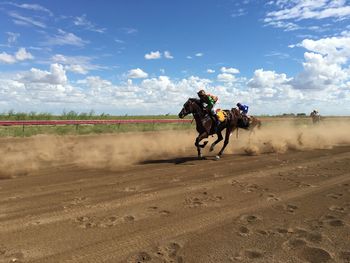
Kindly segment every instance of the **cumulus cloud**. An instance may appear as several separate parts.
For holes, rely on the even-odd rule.
[[[216,72],[214,71],[216,70],[211,69],[207,69],[207,73],[211,74]]]
[[[15,57],[5,52],[1,52],[3,53],[0,53],[0,63],[12,64],[16,62],[16,61]]]
[[[156,52],[151,52],[147,54],[144,55],[145,59],[149,60],[156,59],[160,59],[162,55],[161,54],[159,51],[154,51]]]
[[[139,68],[135,68],[137,69],[131,69],[128,73],[128,78],[136,79],[139,78],[147,78],[148,76],[148,74],[141,69]]]
[[[66,72],[65,71],[63,66],[59,64],[51,64],[49,72],[34,68],[33,68],[29,70],[31,71],[20,74],[18,79],[22,82],[27,83],[35,83],[50,84],[55,85],[62,84],[60,85],[66,84],[67,80]]]
[[[22,61],[32,59],[34,58],[30,52],[27,52],[25,48],[21,48],[16,52],[15,57],[17,61]]]
[[[27,60],[29,60],[34,58],[32,54],[29,52],[27,52],[25,48],[19,48],[17,52],[13,55],[9,54],[5,52],[0,53],[0,63],[11,64],[22,61]]]
[[[303,40],[299,46],[303,47],[308,50],[304,55],[303,71],[296,76],[292,83],[295,88],[300,89],[317,89],[322,90],[334,85],[340,86],[350,79],[350,70],[348,66],[346,66],[350,58],[350,37],[345,34],[342,36],[314,40],[308,39]]]
[[[223,82],[232,83],[230,82],[235,82],[236,80],[235,76],[231,74],[227,73],[221,73],[223,74],[218,74],[217,79],[218,81]]]
[[[52,62],[61,64],[65,66],[65,70],[75,73],[80,74],[86,74],[93,70],[98,70],[103,69],[103,67],[92,63],[93,58],[85,56],[65,56],[61,54],[55,54],[51,59]]]
[[[195,56],[197,57],[201,57],[205,54],[201,53],[196,53]]]
[[[223,73],[236,74],[237,74],[241,72],[237,69],[235,68],[229,68],[223,67],[219,70]]]

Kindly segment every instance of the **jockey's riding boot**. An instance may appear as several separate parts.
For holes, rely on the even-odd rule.
[[[215,126],[214,128],[215,134],[218,130],[219,126],[221,123],[219,120],[217,115],[214,115],[215,122]]]

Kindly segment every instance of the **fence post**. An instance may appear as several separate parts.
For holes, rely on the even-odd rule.
[[[25,127],[23,123],[22,128],[22,137],[24,137],[24,133]]]

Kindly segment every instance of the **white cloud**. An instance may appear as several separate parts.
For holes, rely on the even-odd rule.
[[[247,14],[247,13],[246,9],[242,8],[238,8],[238,9],[234,11],[231,15],[231,17],[235,18],[238,17],[242,16]]]
[[[84,67],[82,65],[74,64],[70,64],[72,65],[67,65],[65,66],[65,70],[75,73],[79,74],[83,74],[84,75],[88,73],[88,70]]]
[[[122,31],[127,34],[132,35],[137,33],[138,31],[137,29],[128,27],[123,27],[125,28],[121,28]]]
[[[40,11],[45,12],[51,16],[53,16],[53,13],[48,9],[38,4],[19,4],[11,2],[8,2],[6,3],[23,9],[24,9],[36,11]]]
[[[207,69],[207,73],[211,74],[216,72],[214,71],[216,70],[211,69]]]
[[[201,53],[196,53],[195,56],[197,57],[201,57],[205,54]]]
[[[87,18],[85,14],[84,15],[76,17],[75,18],[73,22],[76,26],[80,26],[90,31],[101,33],[104,33],[106,30],[106,28],[101,28],[96,25],[87,19]]]
[[[223,67],[219,70],[223,73],[236,74],[237,74],[241,72],[237,69],[235,68],[229,68]]]
[[[145,59],[149,60],[156,59],[160,59],[162,55],[161,54],[159,51],[154,51],[156,52],[151,52],[147,54],[144,55]]]
[[[19,48],[17,52],[13,55],[9,54],[5,52],[0,53],[0,63],[12,64],[20,61],[29,60],[34,58],[32,54],[29,52],[27,52],[25,48]]]
[[[30,26],[34,26],[42,28],[46,28],[46,24],[40,21],[38,21],[30,17],[23,16],[19,14],[16,12],[9,12],[8,15],[13,18],[13,22],[18,25]]]
[[[75,73],[80,74],[86,74],[90,71],[103,69],[103,67],[98,65],[92,64],[92,59],[91,57],[81,56],[65,56],[61,54],[55,54],[50,60],[54,63],[59,63],[65,66],[65,70]]]
[[[59,45],[57,46],[69,45],[81,47],[82,47],[89,42],[84,40],[72,33],[66,32],[60,29],[59,29],[57,34],[52,37],[48,37],[47,41],[41,44],[50,46],[53,45]]]
[[[236,81],[236,79],[234,75],[227,73],[221,73],[223,74],[218,74],[217,76],[217,80],[221,82],[231,83]]]
[[[139,68],[135,68],[137,69],[133,69],[128,72],[128,78],[134,79],[139,78],[147,78],[148,76],[148,74],[141,69]]]
[[[0,53],[0,63],[12,64],[16,62],[16,61],[15,57],[11,55],[6,53],[7,52],[4,52]]]
[[[345,0],[341,0],[337,1],[331,0],[308,0],[286,1],[276,0],[278,1],[273,2],[278,8],[278,10],[268,12],[264,21],[266,23],[276,27],[284,27],[287,25],[288,30],[292,30],[296,29],[294,25],[284,21],[291,20],[298,21],[308,19],[316,19],[335,18],[339,19],[346,18],[350,18],[350,7]]]
[[[168,59],[173,59],[174,58],[169,51],[164,51],[164,57]]]
[[[292,82],[295,88],[300,89],[307,89],[324,90],[333,86],[341,86],[350,79],[350,71],[349,66],[346,66],[350,59],[350,37],[343,33],[343,36],[325,38],[317,40],[305,39],[298,46],[303,47],[310,52],[305,52],[304,57],[305,61],[303,65],[304,70],[297,75]]]
[[[16,52],[15,57],[17,61],[21,61],[33,59],[34,58],[30,52],[27,52],[25,48],[18,48],[20,49]]]
[[[187,59],[192,59],[192,56],[186,56]]]
[[[28,83],[39,83],[56,85],[61,84],[61,85],[66,84],[67,80],[66,72],[65,71],[63,66],[59,64],[51,64],[50,68],[50,72],[41,70],[39,69],[33,68],[28,72],[22,73],[24,74],[19,74],[19,78],[18,78],[21,82]]]
[[[16,43],[18,38],[20,37],[20,34],[18,33],[10,32],[6,32],[8,36],[7,42],[8,46],[12,46],[11,45]]]

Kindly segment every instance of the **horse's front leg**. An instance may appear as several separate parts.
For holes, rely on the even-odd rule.
[[[223,140],[223,137],[221,131],[219,131],[218,133],[217,131],[217,136],[218,136],[217,140],[212,143],[209,151],[211,152],[213,151],[216,144]]]
[[[223,154],[224,150],[229,142],[230,135],[232,131],[230,128],[227,128],[226,130],[224,143],[222,148],[219,153],[216,157],[216,159],[220,159],[221,155]]]
[[[203,143],[203,145],[200,145],[200,141],[203,140],[203,139],[208,137],[208,136],[207,132],[202,132],[204,133],[199,134],[197,138],[196,137],[195,146],[197,147],[198,157],[200,159],[204,158],[203,157],[201,152],[201,148],[204,148],[206,146],[207,142]]]

